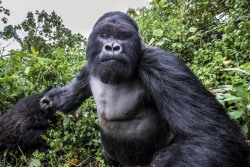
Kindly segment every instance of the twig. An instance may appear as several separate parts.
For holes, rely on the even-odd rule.
[[[238,71],[244,73],[248,74],[246,73],[248,72],[240,68],[226,68],[224,69],[219,70],[222,71]]]
[[[232,90],[231,88],[217,88],[219,89],[214,89],[210,91],[212,94],[221,93],[225,93]]]
[[[0,57],[3,57],[3,53],[5,52],[7,47],[14,42],[11,42],[9,43],[5,46],[3,46],[0,50]]]
[[[18,146],[19,149],[26,163],[28,164],[27,159],[26,161],[26,157],[20,147]]]
[[[34,38],[36,36],[39,28],[40,28],[41,24],[42,23],[38,23],[37,27],[36,28],[35,32],[33,36]]]

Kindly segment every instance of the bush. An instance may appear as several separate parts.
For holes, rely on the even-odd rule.
[[[30,156],[23,155],[21,150],[7,150],[0,154],[0,166],[70,166],[73,164],[89,164],[102,163],[102,156],[100,144],[100,138],[98,128],[98,123],[96,113],[96,108],[92,98],[84,102],[81,107],[77,109],[73,115],[65,115],[57,111],[57,123],[50,126],[48,133],[48,137],[44,136],[43,137],[48,143],[50,147],[47,153],[42,153],[35,151]],[[24,51],[13,51],[7,55],[8,57],[0,59],[0,86],[0,99],[1,103],[0,110],[1,115],[18,100],[23,97],[40,91],[49,86],[58,86],[67,84],[83,66],[85,59],[85,53],[78,49],[73,49],[67,52],[60,49],[54,51],[52,55],[48,55],[34,51],[31,47],[32,53],[28,53]]]

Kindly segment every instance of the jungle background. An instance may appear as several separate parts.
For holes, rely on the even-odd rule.
[[[134,18],[139,25],[142,37],[148,46],[155,46],[174,53],[183,60],[205,86],[214,93],[218,100],[226,109],[230,117],[241,127],[242,131],[248,140],[250,139],[250,35],[250,0],[215,0],[211,1],[205,0],[152,0],[148,5],[140,9],[128,9],[127,14]],[[56,87],[68,84],[84,65],[86,57],[85,52],[87,39],[80,34],[75,34],[64,25],[62,19],[55,12],[49,13],[45,11],[28,12],[24,21],[17,25],[8,25],[8,16],[12,13],[0,3],[0,20],[6,25],[0,28],[0,37],[7,41],[16,41],[21,45],[21,50],[12,50],[6,53],[7,46],[0,43],[0,115],[4,114],[8,108],[14,105],[17,101],[25,96],[39,92],[50,86]],[[14,150],[6,150],[0,153],[0,166],[27,166],[31,167],[50,166],[66,167],[71,166],[105,166],[102,157],[96,112],[96,107],[92,98],[84,102],[81,107],[67,115],[57,111],[57,124],[51,124],[48,133],[48,137],[42,136],[51,148],[46,152],[35,151],[30,155],[24,155],[20,149]],[[19,36],[20,32],[24,32],[25,36]]]

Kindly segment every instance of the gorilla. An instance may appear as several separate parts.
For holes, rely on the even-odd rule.
[[[46,141],[41,138],[41,135],[45,135],[48,125],[48,120],[54,119],[55,111],[51,108],[47,110],[41,108],[39,103],[44,94],[49,91],[50,87],[44,91],[40,93],[28,96],[20,100],[12,107],[7,110],[7,112],[0,117],[0,152],[7,148],[14,149],[19,146],[22,150],[24,152],[28,154],[32,152],[33,150],[37,149],[40,151],[46,151],[47,148]]]
[[[146,47],[140,36],[138,27],[134,20],[122,12],[110,12],[103,15],[95,24],[88,40],[86,52],[87,58],[86,63],[72,82],[65,86],[54,88],[47,93],[40,102],[42,107],[46,109],[51,108],[58,109],[67,113],[76,108],[86,99],[93,95],[96,104],[101,136],[101,142],[104,152],[104,159],[107,164],[116,166],[121,165],[129,166],[144,165],[151,165],[159,167],[247,167],[247,162],[249,150],[238,127],[227,115],[224,108],[217,102],[215,98],[198,80],[182,61],[172,54],[157,48]]]

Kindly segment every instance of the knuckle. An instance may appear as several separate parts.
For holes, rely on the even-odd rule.
[[[52,101],[47,97],[43,97],[40,101],[40,106],[45,109],[48,109],[52,107]]]

